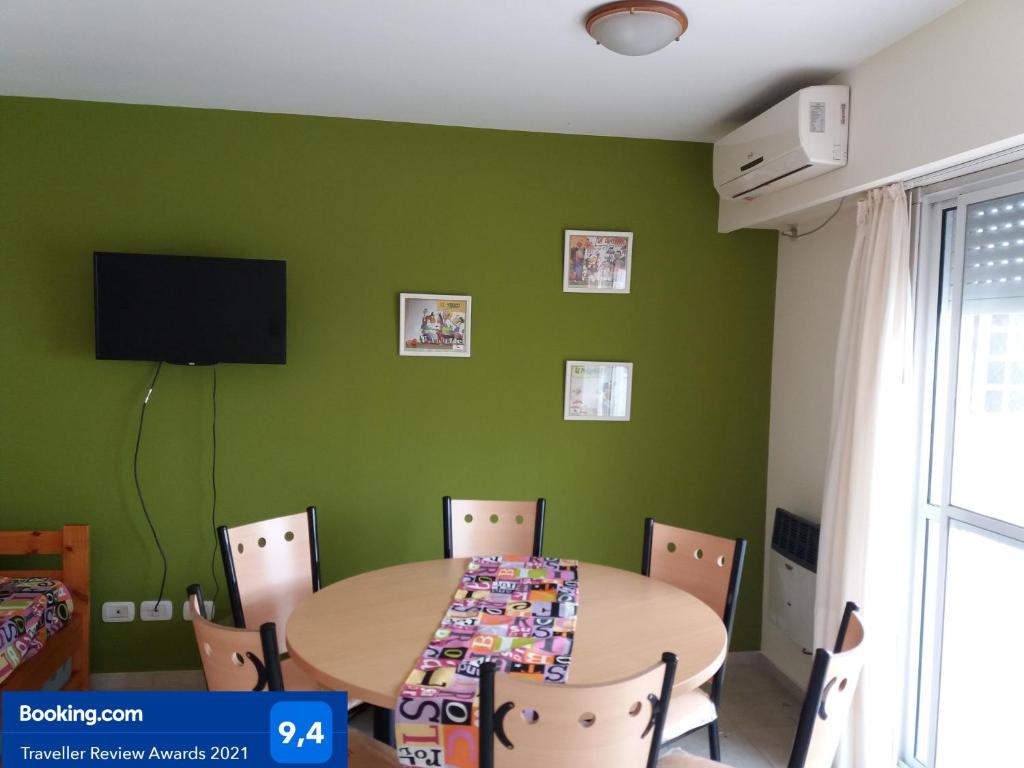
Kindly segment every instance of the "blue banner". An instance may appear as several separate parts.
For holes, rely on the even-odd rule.
[[[216,766],[347,765],[347,693],[326,691],[297,693],[117,692],[6,692],[2,694],[2,765],[6,768],[95,765],[111,766],[185,766],[207,764]]]

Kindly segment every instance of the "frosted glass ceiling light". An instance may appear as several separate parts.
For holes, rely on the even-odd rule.
[[[648,55],[665,47],[674,40],[678,40],[687,29],[688,21],[684,12],[674,5],[654,0],[628,0],[624,2],[611,2],[592,11],[586,21],[587,32],[601,45],[619,54],[630,56]]]

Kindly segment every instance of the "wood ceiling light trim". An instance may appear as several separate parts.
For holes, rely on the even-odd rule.
[[[667,2],[662,2],[658,0],[620,0],[596,8],[588,17],[586,21],[587,32],[591,34],[591,29],[594,23],[605,17],[625,11],[630,12],[638,11],[660,13],[675,19],[680,26],[680,31],[677,39],[685,33],[688,27],[688,19],[685,13],[679,8]]]

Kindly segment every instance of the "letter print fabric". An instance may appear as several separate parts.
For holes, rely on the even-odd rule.
[[[73,609],[73,599],[67,587],[58,580],[40,577],[14,578],[0,576],[0,685],[11,675],[16,668],[41,650],[48,637],[63,628],[70,620]]]
[[[395,712],[396,746],[401,765],[437,768],[476,768],[478,764],[478,694],[480,665],[487,660],[495,662],[500,673],[512,674],[540,682],[565,683],[574,640],[578,602],[578,561],[544,557],[494,556],[472,558],[438,630],[401,689]]]

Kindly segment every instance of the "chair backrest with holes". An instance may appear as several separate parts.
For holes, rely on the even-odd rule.
[[[320,570],[316,513],[316,507],[309,507],[305,512],[234,527],[219,526],[218,533],[235,626],[253,628],[267,622],[276,623],[280,647],[284,647],[284,635],[288,617],[299,602],[320,588]]]
[[[535,768],[542,765],[583,766],[590,768],[652,768],[656,765],[666,709],[660,703],[670,701],[677,660],[674,654],[665,653],[660,663],[630,678],[598,685],[557,685],[535,682],[496,672],[493,662],[486,662],[481,669],[480,708],[480,768]]]
[[[725,623],[727,630],[731,632],[746,546],[746,539],[730,539],[677,527],[656,523],[652,517],[645,520],[642,573],[648,576],[669,583],[695,595],[715,611]]]
[[[533,501],[501,501],[453,499],[447,496],[443,498],[444,528],[444,558],[498,555],[541,555],[546,503],[544,497]]]
[[[863,653],[864,627],[855,604],[847,603],[836,646],[841,649],[835,652],[817,649],[788,768],[831,768],[841,737],[847,725],[849,712],[864,661]]]
[[[217,624],[205,619],[203,597],[200,587],[194,584],[188,588],[188,593],[194,631],[208,689],[212,691],[230,691],[283,690],[276,629],[272,623],[266,623],[258,629],[241,629]]]

